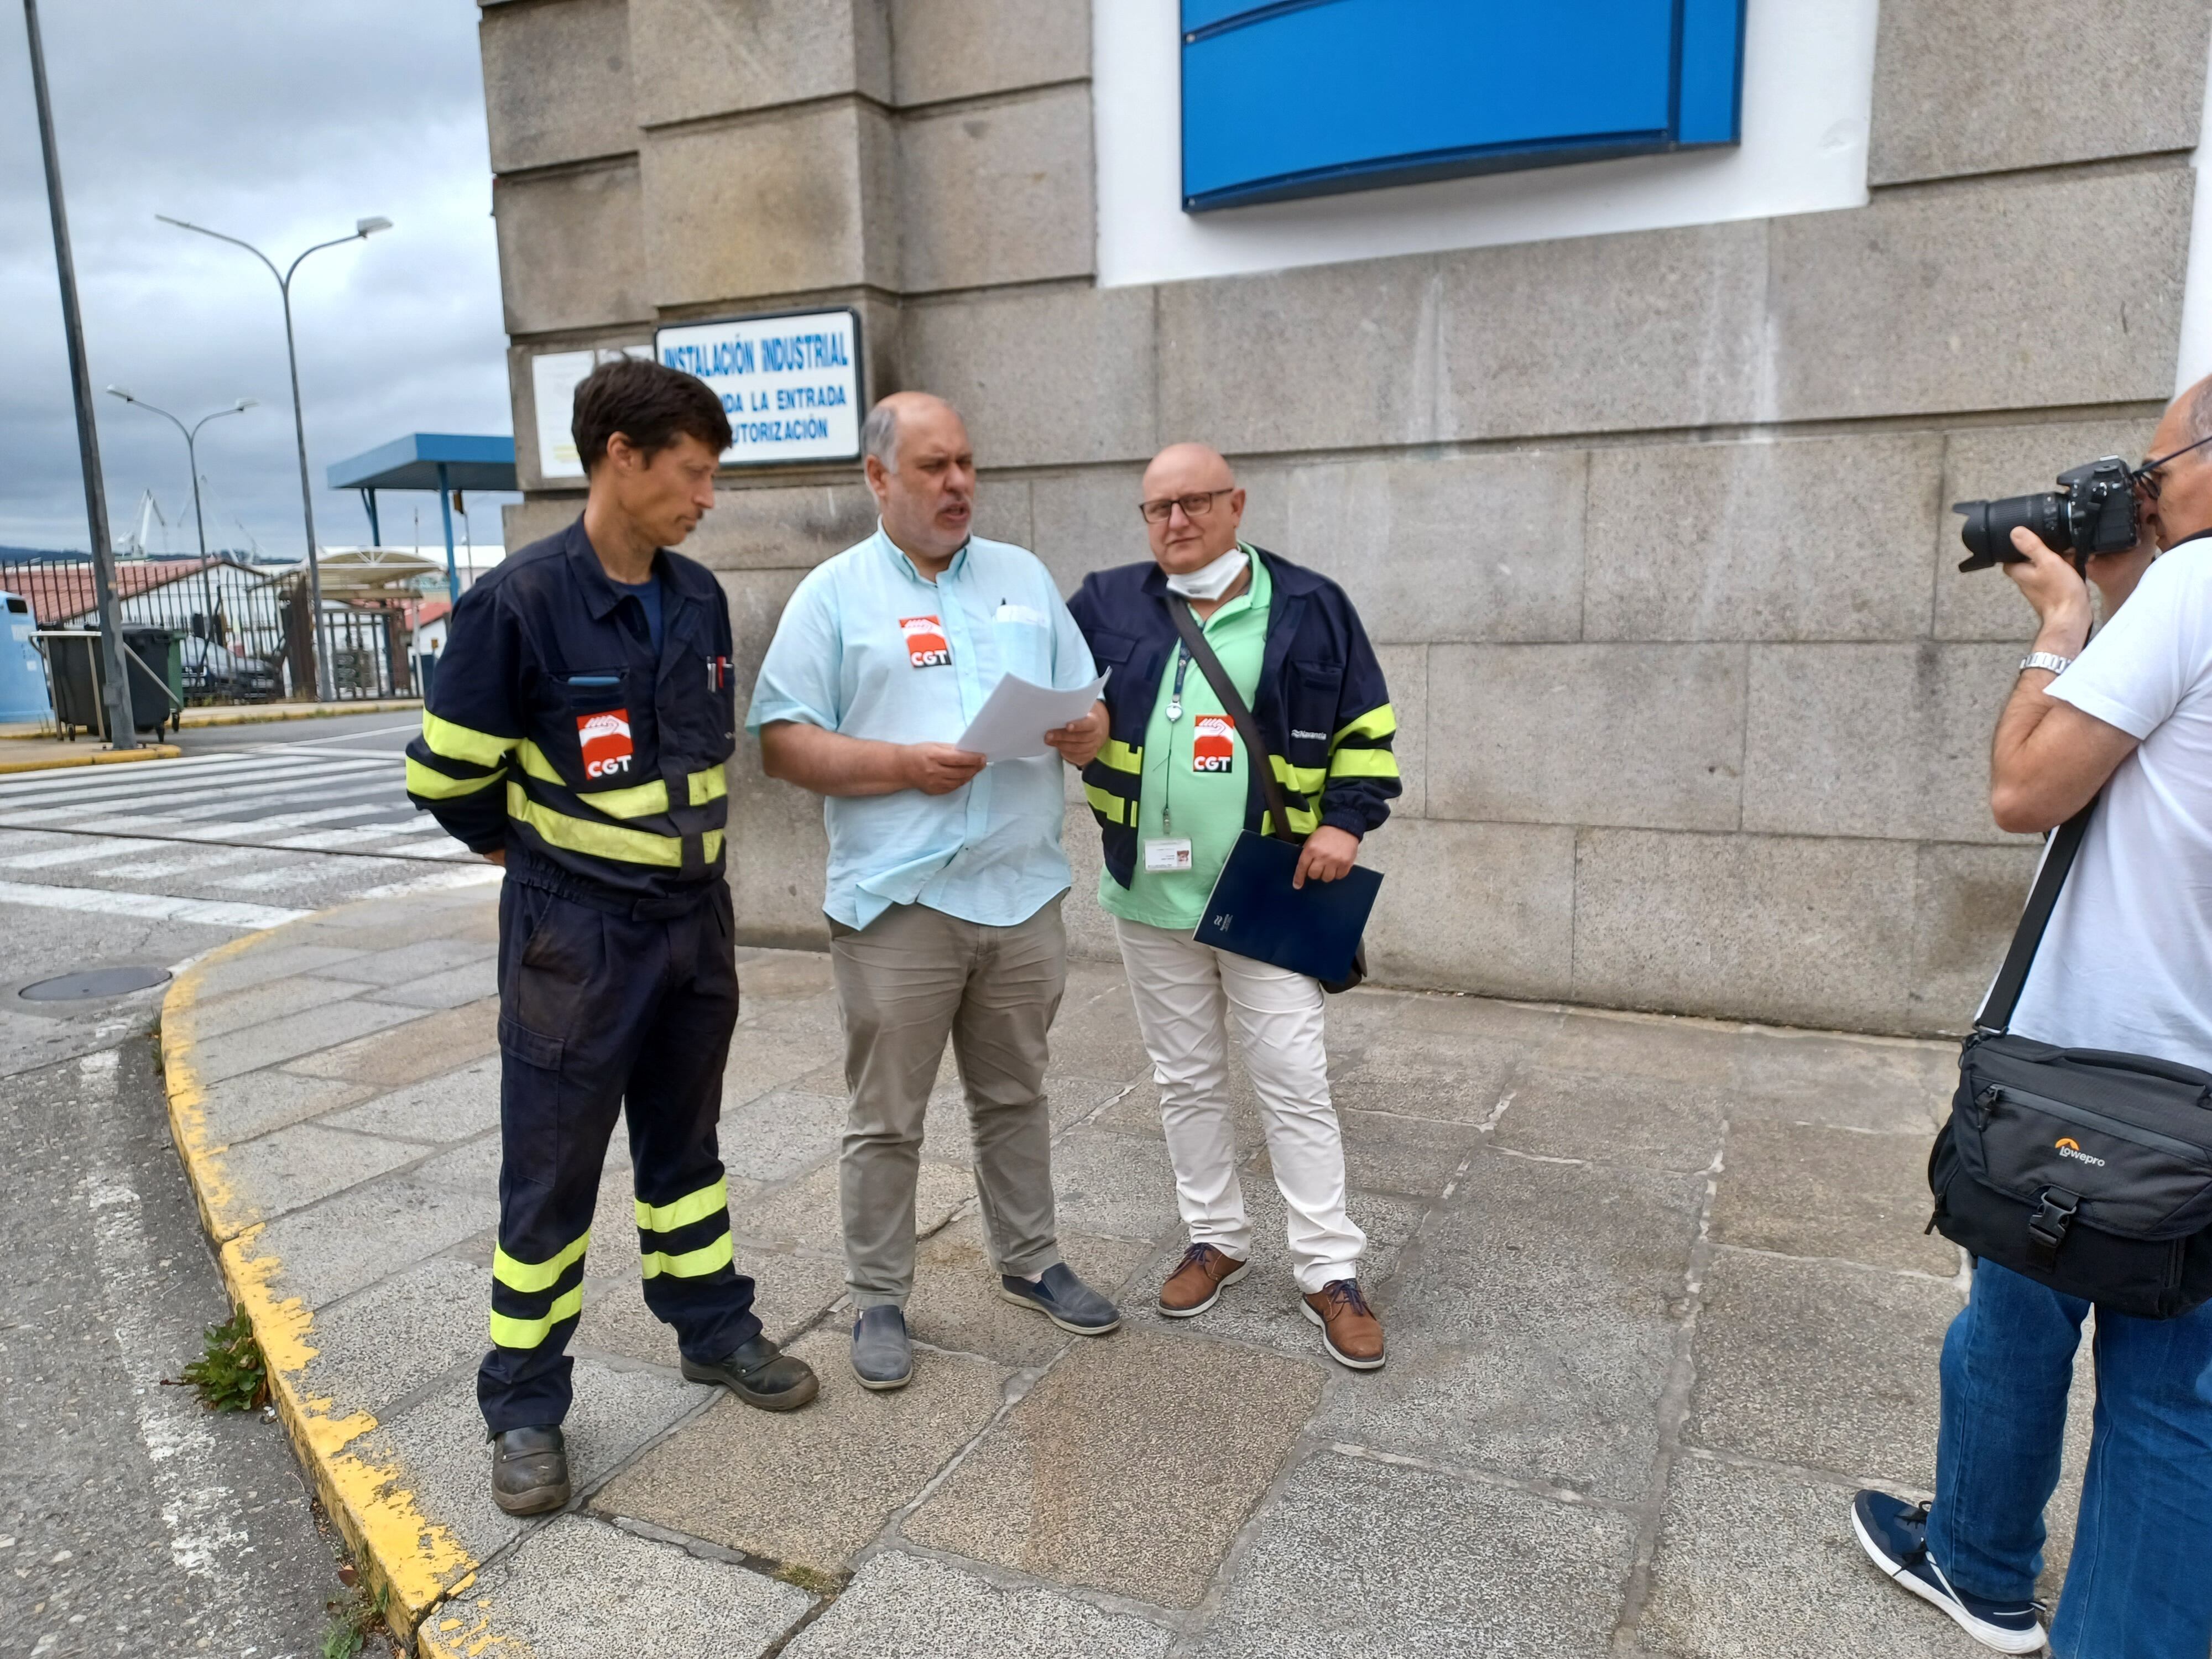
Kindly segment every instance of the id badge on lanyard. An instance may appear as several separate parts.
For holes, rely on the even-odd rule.
[[[1193,867],[1193,845],[1189,838],[1176,838],[1169,834],[1143,842],[1144,866],[1148,872],[1169,872],[1188,871]],[[1182,688],[1189,661],[1188,655],[1178,647],[1175,676],[1169,707],[1164,714],[1172,732],[1182,716]],[[1163,830],[1172,832],[1171,802],[1163,800]],[[1170,736],[1170,750],[1174,740]]]

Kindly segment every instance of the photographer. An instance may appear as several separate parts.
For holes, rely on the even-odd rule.
[[[2004,567],[2035,609],[2041,625],[1993,739],[1990,804],[1998,826],[2014,832],[2051,830],[2104,793],[2063,885],[2010,1023],[2016,1034],[2070,1048],[2137,1053],[2212,1071],[2212,539],[2211,380],[2171,404],[2134,479],[2145,539],[2136,550],[2087,561],[2108,618],[2092,642],[2090,592],[2074,567],[2024,529],[2010,538],[2027,562]],[[2088,1304],[1983,1259],[1943,1350],[1936,1494],[1929,1507],[1865,1491],[1854,1500],[1855,1530],[1869,1554],[1892,1580],[1942,1608],[1984,1645],[2014,1654],[2037,1651],[2044,1640],[2033,1595],[2042,1565],[2043,1510],[2057,1482],[2072,1369]],[[2049,1644],[2062,1659],[2204,1659],[2212,1635],[2212,1303],[2171,1320],[2142,1319],[2100,1307],[2094,1326],[2098,1406],[2075,1542]]]

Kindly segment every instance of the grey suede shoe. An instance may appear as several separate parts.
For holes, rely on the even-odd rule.
[[[1000,1294],[1008,1301],[1041,1311],[1059,1328],[1085,1336],[1102,1335],[1118,1328],[1121,1320],[1116,1306],[1085,1284],[1063,1262],[1047,1268],[1036,1284],[1016,1275],[1002,1275]]]
[[[528,1516],[559,1509],[569,1500],[571,1490],[563,1433],[556,1425],[517,1428],[493,1437],[492,1492],[495,1504],[508,1515]]]
[[[851,1351],[851,1368],[864,1388],[884,1392],[903,1387],[910,1381],[913,1367],[912,1349],[902,1310],[887,1304],[864,1309],[854,1324]]]

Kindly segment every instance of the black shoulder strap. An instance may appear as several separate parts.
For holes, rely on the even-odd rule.
[[[1250,763],[1257,769],[1276,837],[1296,843],[1301,840],[1291,829],[1284,789],[1275,775],[1272,757],[1251,711],[1204,636],[1203,631],[1187,601],[1170,592],[1164,602],[1186,650],[1199,667],[1241,735]]]
[[[2005,960],[1975,1021],[1976,1030],[1999,1032],[2007,1030],[2062,888],[2077,854],[2097,801],[2094,797],[2090,803],[2057,828],[2039,869]]]

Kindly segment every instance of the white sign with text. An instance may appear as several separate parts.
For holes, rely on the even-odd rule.
[[[852,309],[750,317],[661,327],[654,338],[657,361],[700,378],[719,396],[732,428],[733,443],[720,459],[726,467],[858,459],[860,451],[860,357],[859,319]]]

